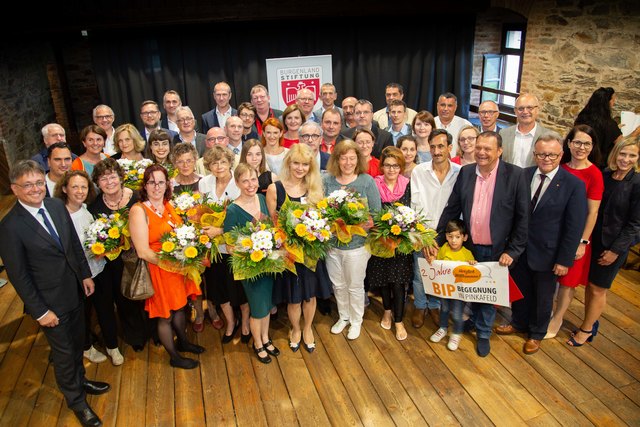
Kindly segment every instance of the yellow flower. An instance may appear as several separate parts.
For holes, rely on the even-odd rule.
[[[383,221],[387,221],[391,219],[392,218],[392,214],[390,212],[386,212],[388,213],[383,214],[380,219]]]
[[[253,244],[250,238],[244,238],[243,240],[242,238],[241,244],[243,247],[248,248],[252,247]]]
[[[327,201],[324,199],[317,203],[317,207],[320,209],[326,209],[328,206]]]
[[[114,213],[113,215],[113,219],[116,220],[118,220],[120,218],[120,214],[118,213]]]
[[[250,258],[253,262],[257,262],[261,261],[264,257],[264,253],[262,250],[258,250],[256,251],[251,253]]]
[[[101,222],[106,223],[109,221],[106,218],[102,217],[101,216],[98,220]]]
[[[103,244],[99,242],[95,242],[91,247],[91,250],[94,255],[100,255],[104,253],[105,252],[105,248]]]
[[[309,233],[305,236],[308,241],[313,241],[317,240],[316,236],[310,233]]]
[[[416,225],[416,229],[421,232],[425,232],[426,230],[425,226],[423,224],[419,223]]]
[[[330,236],[330,232],[324,229],[323,228],[320,232],[321,235],[325,238],[329,237]]]
[[[399,235],[401,232],[402,231],[400,226],[396,225],[393,225],[391,228],[391,233],[395,235]]]
[[[192,196],[194,200],[199,200],[201,197],[202,196],[198,193],[194,193]]]
[[[347,209],[354,211],[357,210],[358,207],[356,203],[352,202],[347,203]]]
[[[358,209],[365,209],[365,207],[362,203],[358,202],[357,201],[356,205]]]
[[[144,179],[144,174],[138,174],[138,179],[140,180]]]
[[[113,227],[108,230],[108,236],[113,239],[118,239],[120,236],[120,232],[118,228],[117,227]]]
[[[162,243],[162,247],[161,248],[163,252],[168,253],[172,252],[175,248],[175,244],[173,242],[169,241],[166,241]]]
[[[307,232],[306,227],[303,223],[296,225],[295,229],[295,233],[300,237],[305,236],[306,232]]]
[[[399,202],[395,202],[394,205],[395,206],[403,206],[403,204]]]
[[[301,209],[297,209],[293,211],[293,216],[297,218],[300,218],[302,216],[303,212]]]
[[[278,240],[282,241],[286,240],[286,235],[282,230],[278,229],[277,229],[274,235],[275,239]]]
[[[192,216],[196,214],[196,209],[192,208],[188,210],[187,210],[186,214],[188,215],[186,216]]]
[[[183,215],[184,213],[185,212],[181,209],[176,207],[175,210],[178,215]]]
[[[199,240],[199,241],[201,244],[205,244],[209,242],[210,240],[210,239],[207,235],[203,234],[204,235],[200,235]]]
[[[267,229],[266,228],[266,225],[261,223],[260,225],[260,229],[263,230]]]
[[[194,258],[198,255],[198,251],[195,247],[191,246],[188,246],[184,251],[184,253],[185,257],[190,258]]]

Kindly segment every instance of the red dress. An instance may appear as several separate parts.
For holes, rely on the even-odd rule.
[[[585,169],[572,169],[566,163],[561,165],[565,170],[579,178],[586,184],[587,199],[601,201],[604,189],[604,186],[602,174],[598,167],[593,164]],[[561,285],[569,287],[576,287],[579,285],[586,285],[588,282],[589,271],[591,256],[591,244],[587,244],[585,249],[585,253],[583,257],[578,260],[575,260],[573,265],[569,269],[567,275],[560,277],[558,281]],[[589,240],[592,240],[590,235]]]
[[[380,168],[379,170],[380,161],[376,158],[372,156],[371,157],[368,163],[368,167],[369,167],[367,172],[370,176],[375,177],[381,175]]]
[[[295,144],[299,143],[299,139],[289,139],[285,137],[284,139],[283,137],[283,146],[286,148],[290,148]]]
[[[147,263],[155,294],[145,301],[145,310],[149,312],[149,317],[169,318],[172,310],[178,310],[185,306],[190,295],[200,295],[201,291],[193,281],[187,279],[184,275],[163,270],[156,264]],[[149,232],[149,246],[154,252],[159,252],[161,248],[160,238],[164,233],[171,232],[174,228],[168,223],[171,222],[177,226],[183,224],[182,220],[169,203],[165,203],[162,218],[156,212],[143,203],[148,220]]]

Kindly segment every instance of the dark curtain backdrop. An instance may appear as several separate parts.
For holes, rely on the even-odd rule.
[[[407,105],[416,110],[427,109],[436,115],[435,104],[440,93],[450,91],[458,96],[458,115],[467,117],[468,113],[472,69],[475,16],[459,16],[335,18],[328,27],[326,20],[301,19],[296,21],[280,21],[196,24],[186,26],[146,28],[142,30],[111,30],[107,32],[89,32],[91,51],[102,102],[111,106],[115,112],[117,125],[128,121],[140,125],[139,106],[143,100],[152,99],[161,104],[164,91],[172,88],[180,93],[184,105],[190,106],[198,120],[201,114],[213,108],[212,85],[222,79],[231,85],[233,95],[232,106],[249,100],[250,87],[259,83],[267,85],[265,58],[332,54],[333,80],[338,92],[338,105],[344,96],[370,99],[376,110],[385,106],[384,89],[388,82],[397,82],[404,85]]]

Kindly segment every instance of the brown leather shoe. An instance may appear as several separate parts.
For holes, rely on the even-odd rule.
[[[540,340],[532,339],[527,339],[523,347],[523,350],[524,354],[530,355],[536,353],[540,348]]]
[[[439,327],[440,323],[440,309],[429,309],[429,314],[435,326]]]
[[[420,309],[414,308],[413,314],[412,317],[412,324],[414,328],[421,328],[424,324],[425,313],[425,309]]]
[[[498,335],[511,335],[513,334],[521,332],[510,324],[504,324],[504,325],[497,326],[495,330]]]

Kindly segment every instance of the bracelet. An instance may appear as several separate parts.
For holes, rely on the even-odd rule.
[[[590,244],[590,241],[585,239],[581,239],[580,242],[581,243],[586,245]]]

